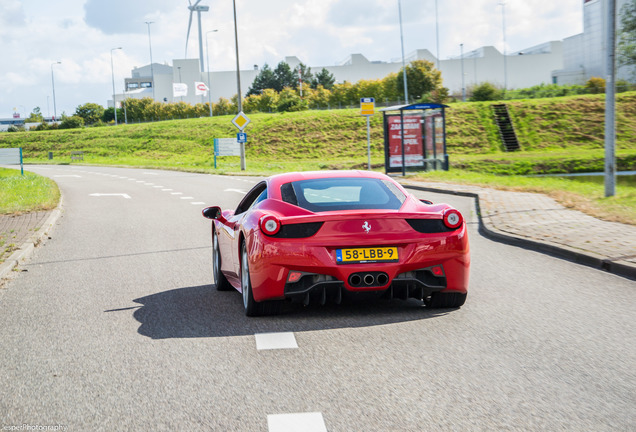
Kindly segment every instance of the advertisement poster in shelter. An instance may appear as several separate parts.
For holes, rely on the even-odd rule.
[[[403,116],[404,122],[404,166],[408,167],[417,166],[423,166],[424,160],[422,142],[422,128],[421,124],[422,120],[421,116],[407,116]],[[391,116],[388,118],[389,132],[389,159],[390,167],[402,167],[402,143],[401,134],[402,128],[400,116]]]
[[[436,147],[435,156],[436,159],[444,160],[445,155],[444,154],[444,122],[443,118],[441,114],[434,115],[435,129],[435,149]]]

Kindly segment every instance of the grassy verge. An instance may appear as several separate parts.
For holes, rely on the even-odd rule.
[[[0,168],[0,215],[15,214],[52,209],[56,207],[60,198],[60,193],[58,188],[53,180],[29,172],[25,172],[23,177],[18,170]]]
[[[60,193],[56,183],[47,178],[26,171],[23,177],[18,170],[10,169],[0,169],[0,216],[12,215],[35,211],[48,210],[56,207],[60,198]],[[20,246],[13,241],[16,235],[13,231],[6,232],[0,231],[0,264],[4,261],[10,254]]]
[[[605,220],[636,225],[636,184],[626,178],[619,177],[615,197],[606,198],[604,194],[603,176],[599,177],[580,179],[575,178],[507,176],[461,171],[457,171],[423,173],[413,176],[413,180],[467,184],[504,190],[530,192],[547,194],[568,208],[576,209],[592,216]]]

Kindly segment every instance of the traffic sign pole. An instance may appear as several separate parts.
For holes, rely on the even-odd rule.
[[[367,136],[368,164],[368,168],[369,172],[372,169],[371,164],[371,155],[370,134],[370,116],[368,115],[366,116],[367,130]]]
[[[251,120],[241,111],[233,118],[232,123],[239,129],[240,133],[243,133],[244,128],[249,124]],[[240,143],[241,165],[241,170],[246,170],[245,146],[244,142]]]
[[[366,116],[367,130],[367,139],[368,161],[368,170],[372,170],[371,161],[371,155],[370,132],[370,116],[374,115],[375,107],[375,98],[360,98],[361,111],[361,115]]]

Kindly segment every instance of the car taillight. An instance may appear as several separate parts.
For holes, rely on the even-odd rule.
[[[266,215],[268,216],[263,216],[260,220],[260,227],[262,231],[266,234],[272,236],[279,232],[281,226],[280,222],[276,217],[271,215]]]
[[[454,209],[450,209],[445,211],[443,217],[443,221],[446,226],[451,229],[455,229],[459,227],[463,222],[463,218],[460,212]]]

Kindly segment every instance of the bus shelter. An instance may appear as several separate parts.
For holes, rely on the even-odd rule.
[[[431,103],[417,103],[413,104],[393,106],[381,109],[383,116],[385,156],[385,173],[400,172],[404,175],[410,171],[449,170],[449,163],[446,148],[445,109],[447,105]]]

